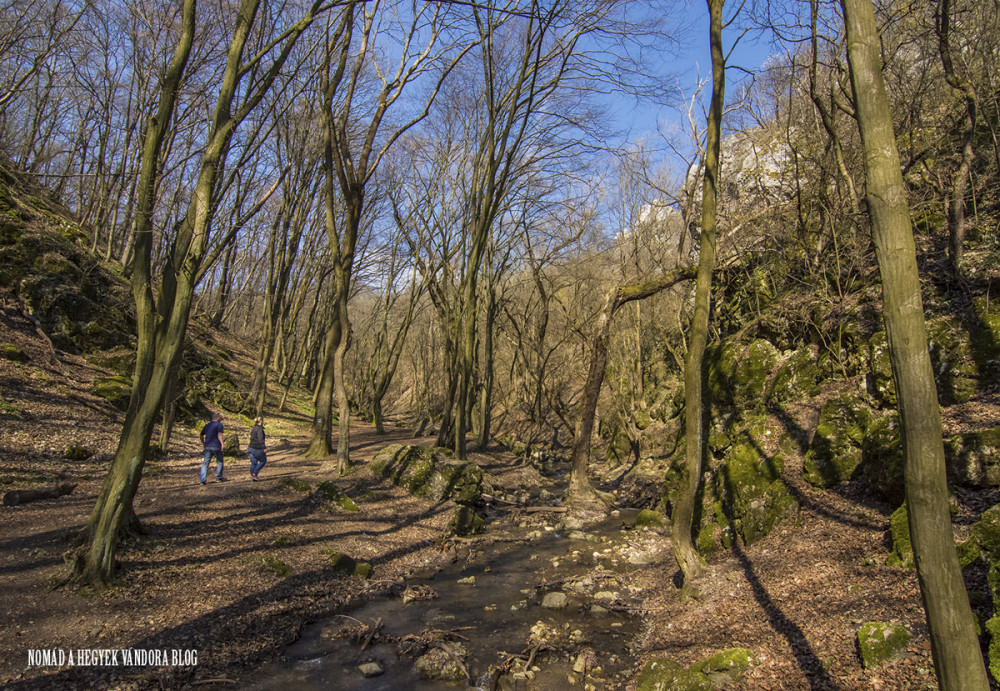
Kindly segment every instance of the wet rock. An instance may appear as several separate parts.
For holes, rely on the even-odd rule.
[[[415,661],[415,668],[422,680],[461,681],[466,679],[466,675],[463,665],[468,656],[466,649],[461,643],[455,642],[440,643]]]
[[[360,665],[358,669],[365,678],[372,678],[380,676],[385,672],[383,668],[378,662],[367,662]]]
[[[568,599],[565,593],[557,591],[546,593],[543,599],[541,605],[543,608],[554,609],[561,609],[566,607],[568,603]]]
[[[456,581],[459,584],[476,586],[476,576],[469,576],[467,577],[461,578]]]
[[[409,586],[402,593],[401,597],[404,604],[408,604],[414,601],[425,601],[438,598],[438,593],[433,589],[427,586],[419,586]]]

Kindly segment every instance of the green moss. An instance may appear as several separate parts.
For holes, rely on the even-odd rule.
[[[862,470],[871,488],[881,496],[894,504],[900,504],[904,499],[904,459],[897,415],[894,411],[887,415],[874,419],[868,429],[861,446],[862,454]]]
[[[886,564],[891,567],[914,568],[914,559],[908,523],[907,505],[903,504],[890,516],[890,536],[892,544],[892,551],[887,559]]]
[[[268,555],[262,558],[263,565],[270,569],[283,578],[286,578],[294,574],[291,568],[281,560],[271,555]]]
[[[688,670],[681,664],[667,658],[654,658],[647,662],[637,680],[636,691],[714,691],[715,687],[707,676],[698,672]]]
[[[310,492],[311,487],[309,482],[298,478],[287,477],[283,477],[276,483],[280,486],[284,486],[289,487],[296,491],[304,494]]]
[[[725,457],[723,464],[713,481],[714,492],[721,502],[722,511],[734,533],[740,535],[746,544],[753,544],[769,533],[777,523],[792,515],[797,508],[797,502],[789,493],[780,476],[783,469],[783,461],[779,453],[768,458],[761,451],[761,445],[756,443],[745,434],[743,440],[735,444]]]
[[[87,459],[94,455],[92,451],[84,447],[75,445],[69,445],[64,452],[64,458],[74,461],[82,461]]]
[[[857,636],[858,646],[864,668],[870,669],[883,662],[890,660],[904,652],[911,638],[909,633],[901,626],[893,624],[880,622],[869,622],[863,625]]]
[[[712,683],[714,688],[721,688],[739,682],[749,667],[757,661],[751,650],[740,648],[731,648],[723,651],[712,656],[707,659],[692,666],[690,670],[707,676]]]
[[[846,393],[827,402],[822,408],[812,443],[806,454],[803,466],[803,476],[812,485],[822,488],[829,487],[850,479],[862,461],[862,447],[867,431],[873,420],[872,410],[855,394]]]
[[[985,558],[991,562],[1000,561],[1000,503],[983,512],[978,522],[973,525],[970,536]]]
[[[31,359],[24,350],[14,344],[8,343],[2,343],[0,346],[0,357],[15,362],[23,363],[27,362]]]
[[[818,383],[820,376],[815,357],[811,349],[803,347],[796,350],[791,354],[779,370],[770,386],[770,393],[767,403],[771,405],[797,400],[818,394],[820,390]]]
[[[288,535],[282,535],[275,538],[272,542],[272,546],[278,547],[289,546],[295,543],[295,537]]]
[[[699,552],[704,556],[708,556],[717,552],[720,548],[720,543],[715,536],[717,531],[720,531],[720,527],[716,522],[711,522],[702,527],[699,532],[697,544]]]
[[[120,410],[127,410],[132,387],[131,379],[118,375],[109,377],[99,378],[94,381],[93,388],[95,395],[104,399]]]
[[[317,487],[317,493],[328,501],[346,511],[353,512],[358,512],[359,508],[354,501],[331,481],[323,481]]]
[[[450,450],[437,447],[403,446],[395,444],[385,447],[368,466],[374,474],[387,478],[413,495],[438,501],[449,499],[458,503],[471,505],[481,497],[482,470],[472,462],[455,461]]]
[[[945,441],[945,454],[948,473],[951,480],[961,484],[979,487],[992,487],[1000,485],[1000,426],[990,429],[953,436]]]
[[[366,581],[372,575],[372,568],[370,564],[362,562],[358,562],[347,555],[337,551],[325,549],[323,553],[328,555],[330,564],[334,571],[350,577],[355,577]]]
[[[635,524],[637,528],[647,527],[658,528],[664,527],[665,519],[662,513],[648,509],[643,509],[636,516]]]

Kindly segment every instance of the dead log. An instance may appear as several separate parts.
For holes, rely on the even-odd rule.
[[[65,482],[48,488],[20,490],[13,490],[4,494],[3,499],[3,504],[7,506],[14,506],[27,503],[38,500],[56,498],[71,493],[77,484]]]

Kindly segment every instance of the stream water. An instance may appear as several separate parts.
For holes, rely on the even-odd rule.
[[[630,647],[641,623],[628,613],[629,591],[618,582],[617,575],[631,564],[646,563],[654,557],[636,547],[643,536],[626,526],[634,520],[634,512],[622,512],[600,528],[562,533],[550,526],[524,525],[500,536],[501,541],[471,546],[453,564],[406,579],[408,593],[438,596],[407,602],[400,596],[381,596],[359,607],[308,627],[298,641],[286,650],[286,660],[262,669],[249,689],[285,688],[384,691],[470,688],[523,689],[604,688],[630,665]],[[413,644],[406,636],[434,637],[433,631],[452,632],[447,648],[460,643],[469,677],[454,682],[422,678],[414,659],[426,647]],[[393,637],[391,643],[362,644],[337,634],[343,630],[380,621],[382,638]],[[369,678],[363,674],[362,664],[374,661],[383,672]],[[503,674],[496,669],[515,655]]]

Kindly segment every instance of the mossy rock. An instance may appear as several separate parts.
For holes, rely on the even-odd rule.
[[[945,441],[945,453],[949,479],[958,484],[976,487],[994,487],[1000,484],[1000,426],[990,429],[953,436]]]
[[[877,331],[869,340],[867,345],[868,355],[868,370],[865,377],[866,389],[875,401],[882,405],[894,407],[897,401],[886,331]]]
[[[891,567],[914,568],[914,558],[908,522],[908,515],[905,503],[897,509],[890,517],[890,536],[892,547],[892,551],[887,559],[886,564]]]
[[[108,401],[112,405],[120,410],[127,410],[131,394],[132,384],[131,380],[125,376],[115,376],[100,378],[96,379],[93,384],[93,391],[95,395]]]
[[[23,363],[27,362],[31,359],[26,352],[15,344],[7,343],[2,343],[0,346],[0,357],[13,362]]]
[[[764,396],[770,374],[777,364],[780,356],[776,348],[768,341],[758,338],[745,346],[731,342],[727,342],[709,351],[706,358],[708,366],[708,391],[713,405],[722,408],[732,405],[741,410],[759,408],[766,403]]]
[[[872,490],[892,503],[898,505],[904,501],[904,473],[905,459],[903,453],[897,412],[893,412],[874,419],[868,429],[861,446],[862,452],[862,471]]]
[[[820,390],[819,382],[820,374],[813,351],[807,347],[802,347],[792,352],[785,362],[778,371],[770,385],[770,392],[767,403],[773,405],[801,399],[817,395]]]
[[[637,528],[649,527],[650,528],[663,528],[666,522],[665,517],[661,512],[648,509],[643,509],[636,515],[635,524]]]
[[[372,573],[372,568],[370,564],[365,562],[358,562],[347,555],[340,552],[330,550],[326,552],[328,554],[331,567],[334,571],[350,577],[355,577],[365,581],[370,578]]]
[[[368,466],[374,474],[386,478],[416,496],[425,497],[434,501],[449,499],[459,504],[472,505],[481,498],[483,474],[481,469],[473,463],[455,460],[452,451],[437,447],[403,446],[396,443],[383,448]]]
[[[224,456],[237,457],[244,457],[248,454],[240,448],[239,437],[237,433],[234,432],[224,436],[223,441],[223,452]]]
[[[637,681],[636,691],[714,691],[715,687],[708,676],[697,671],[689,670],[679,663],[668,658],[653,658],[646,663]]]
[[[280,486],[286,486],[300,493],[306,494],[310,492],[311,486],[309,482],[298,478],[284,477],[279,479],[277,484]]]
[[[697,545],[698,551],[705,556],[709,556],[719,551],[721,544],[721,528],[719,524],[714,522],[710,522],[702,527],[698,534]]]
[[[1000,682],[1000,616],[994,616],[987,620],[985,627],[990,637],[988,649],[988,664],[990,673],[995,682]]]
[[[769,457],[764,455],[759,444],[745,436],[727,454],[712,481],[715,496],[719,499],[722,511],[734,533],[739,535],[747,545],[753,544],[768,534],[778,523],[794,514],[798,506],[797,501],[789,494],[788,489],[780,477],[783,467],[783,459],[779,453]]]
[[[756,663],[756,658],[750,650],[741,648],[732,648],[720,652],[694,665],[690,669],[708,677],[715,689],[738,683],[752,664]]]
[[[973,344],[968,329],[952,316],[945,316],[928,321],[926,326],[929,344],[929,351],[934,372],[939,402],[944,406],[968,402],[978,389],[980,373],[973,357]]]
[[[827,488],[848,480],[852,477],[862,461],[862,446],[867,432],[874,419],[873,412],[857,394],[846,393],[827,402],[821,410],[814,437],[803,464],[803,476],[812,485],[821,488]]]
[[[90,361],[96,365],[112,370],[116,375],[128,377],[132,375],[135,369],[136,357],[136,349],[131,347],[121,346],[105,350],[99,351],[90,356]]]
[[[67,460],[76,461],[82,461],[87,459],[94,455],[92,451],[84,447],[75,445],[70,445],[65,450],[63,455]]]
[[[332,481],[324,481],[319,484],[316,489],[317,493],[326,500],[346,511],[353,512],[358,512],[359,508],[355,501],[334,484]]]
[[[867,669],[871,669],[904,653],[911,639],[909,632],[904,627],[895,624],[879,622],[868,622],[862,626],[857,635],[857,643],[863,665]]]
[[[984,559],[991,563],[1000,562],[1000,503],[983,512],[979,520],[972,526],[970,537],[982,554]]]
[[[451,532],[457,536],[462,537],[481,533],[485,531],[485,521],[470,506],[458,505],[455,509],[451,520],[448,527]]]

